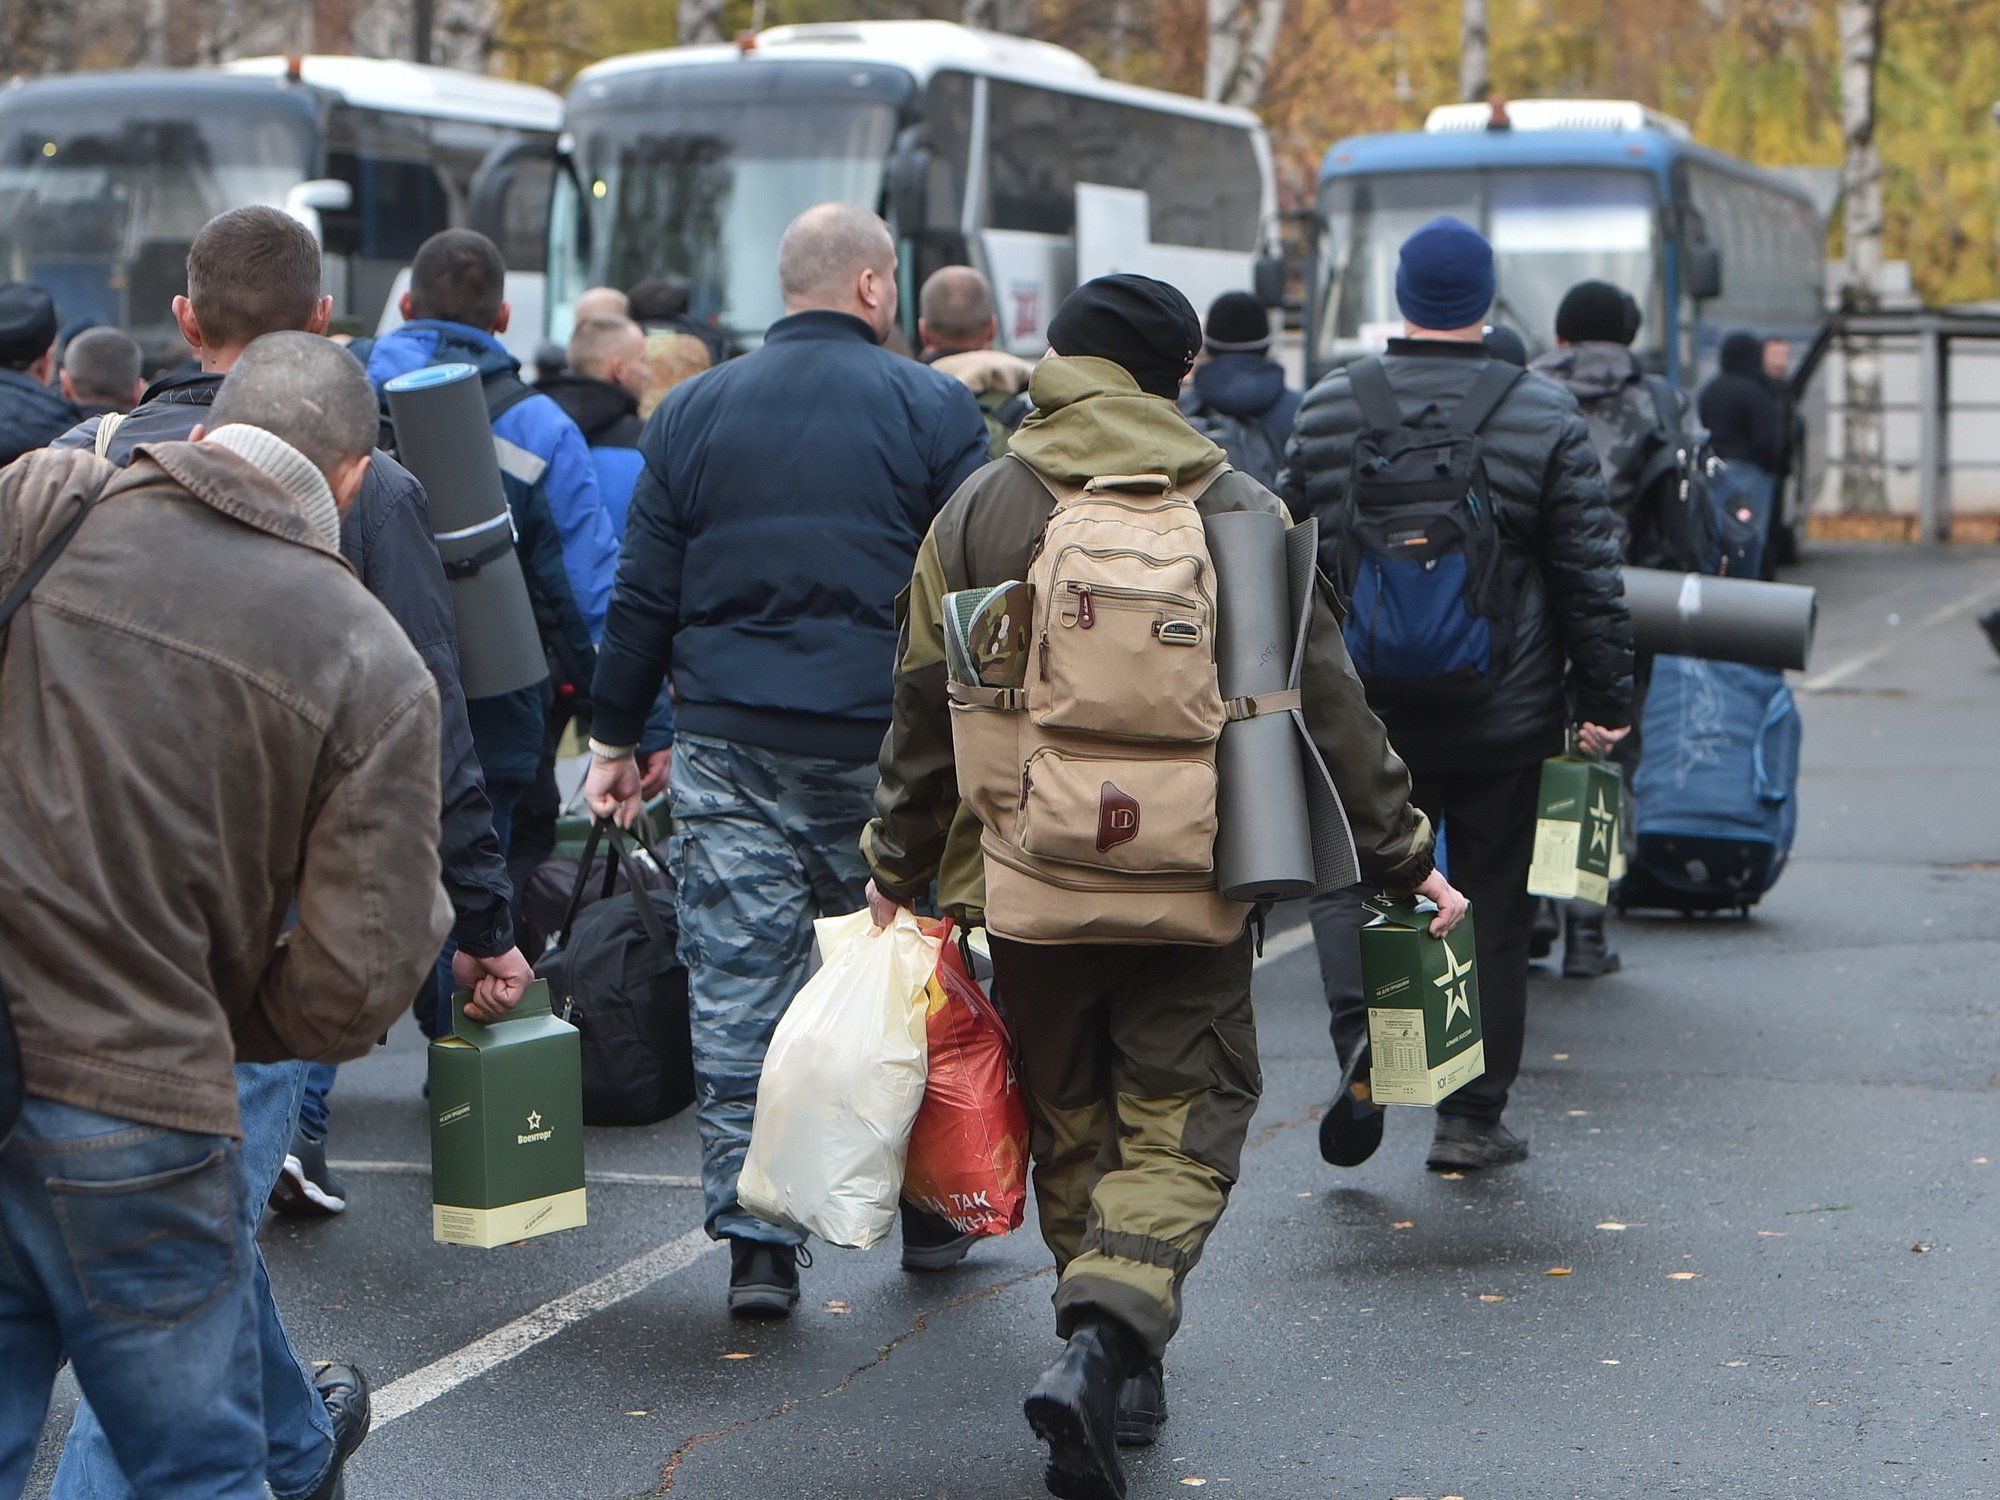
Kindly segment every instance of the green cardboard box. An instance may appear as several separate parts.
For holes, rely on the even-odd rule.
[[[1362,972],[1369,1013],[1372,1097],[1375,1103],[1430,1107],[1486,1071],[1474,951],[1474,916],[1470,912],[1446,939],[1432,938],[1428,929],[1436,908],[1409,903],[1369,902],[1376,917],[1361,933]]]
[[[551,1015],[547,983],[537,979],[508,1018],[488,1025],[465,1016],[466,991],[453,998],[453,1034],[430,1044],[429,1057],[434,1238],[441,1242],[490,1247],[586,1224],[580,1040],[575,1028]]]
[[[1608,902],[1610,881],[1617,876],[1622,785],[1619,771],[1607,762],[1566,756],[1549,759],[1542,766],[1535,842],[1528,882],[1529,893],[1559,899],[1580,899],[1602,905]]]

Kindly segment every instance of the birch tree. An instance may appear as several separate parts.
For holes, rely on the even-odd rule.
[[[678,0],[676,9],[677,19],[677,42],[681,45],[717,43],[725,39],[722,0]]]
[[[1204,94],[1209,100],[1252,109],[1262,100],[1284,17],[1285,0],[1207,0],[1208,32]]]
[[[1034,0],[964,0],[963,21],[967,26],[1014,35],[1028,35],[1034,27]]]
[[[1488,98],[1490,89],[1489,59],[1488,0],[1462,0],[1459,93],[1462,100],[1470,102],[1483,102]]]
[[[1840,0],[1838,19],[1841,47],[1841,103],[1844,144],[1845,238],[1844,305],[1854,311],[1871,311],[1877,304],[1883,257],[1883,203],[1880,159],[1875,138],[1877,68],[1881,46],[1881,0]],[[1844,346],[1845,373],[1842,483],[1844,508],[1851,511],[1882,511],[1888,506],[1883,474],[1884,446],[1880,358],[1874,346],[1849,337]]]

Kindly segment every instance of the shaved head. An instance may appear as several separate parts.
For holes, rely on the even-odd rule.
[[[277,332],[253,340],[233,366],[216,394],[208,425],[213,428],[242,423],[268,431],[296,448],[332,482],[346,466],[373,453],[379,429],[379,412],[374,390],[358,362],[342,347],[325,338],[301,332]]]
[[[61,366],[71,385],[74,400],[123,406],[131,404],[142,370],[142,353],[138,344],[122,331],[108,327],[94,327],[77,334],[65,347]]]
[[[871,323],[880,339],[894,321],[896,254],[894,242],[885,222],[874,213],[848,204],[828,202],[809,208],[792,221],[779,245],[779,281],[788,312],[822,309],[847,312]]]
[[[639,325],[625,316],[592,318],[578,323],[572,334],[567,351],[569,369],[576,374],[623,386],[636,396],[643,395],[646,382],[646,335]]]
[[[995,330],[995,309],[991,285],[983,274],[971,266],[957,265],[939,269],[924,282],[919,299],[921,327],[927,347],[945,350],[982,349],[988,347]]]
[[[630,315],[630,304],[626,293],[616,288],[608,287],[592,287],[580,294],[576,300],[572,314],[574,323],[578,325],[594,319],[625,318]]]

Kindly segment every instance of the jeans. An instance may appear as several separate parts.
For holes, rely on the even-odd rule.
[[[747,1147],[763,1061],[776,1025],[809,973],[815,916],[851,913],[863,907],[868,873],[858,847],[861,830],[873,813],[876,766],[792,754],[685,734],[676,743],[670,782],[675,829],[667,853],[676,878],[679,955],[689,974],[706,1226],[710,1235],[797,1244],[798,1233],[752,1216],[737,1203],[737,1183]]]
[[[60,1359],[67,1353],[85,1395],[118,1414],[115,1433],[97,1433],[108,1463],[121,1466],[147,1500],[260,1500],[265,1495],[266,1439],[256,1352],[255,1251],[243,1154],[229,1137],[168,1130],[30,1096],[16,1134],[0,1152],[0,1496],[22,1493]]]
[[[261,1386],[259,1496],[265,1479],[280,1498],[310,1494],[324,1477],[333,1460],[332,1425],[323,1402],[291,1344],[277,1312],[255,1231],[292,1139],[310,1064],[288,1062],[239,1066],[235,1068],[244,1138],[240,1160],[247,1193],[237,1215],[244,1239],[253,1321],[250,1336],[255,1351],[239,1362]],[[124,1459],[86,1400],[76,1412],[49,1500],[129,1500],[136,1490],[151,1497],[142,1484],[128,1484]]]

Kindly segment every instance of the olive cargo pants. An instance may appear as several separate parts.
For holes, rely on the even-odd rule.
[[[1110,944],[1036,945],[992,938],[996,993],[1013,1027],[1030,1121],[1035,1189],[1043,1236],[1055,1257],[1060,1279],[1054,1299],[1059,1331],[1066,1338],[1084,1312],[1107,1312],[1129,1325],[1158,1358],[1181,1321],[1183,1282],[1198,1260],[1238,1177],[1242,1147],[1261,1092],[1250,984],[1253,953],[1247,933],[1225,947]]]

